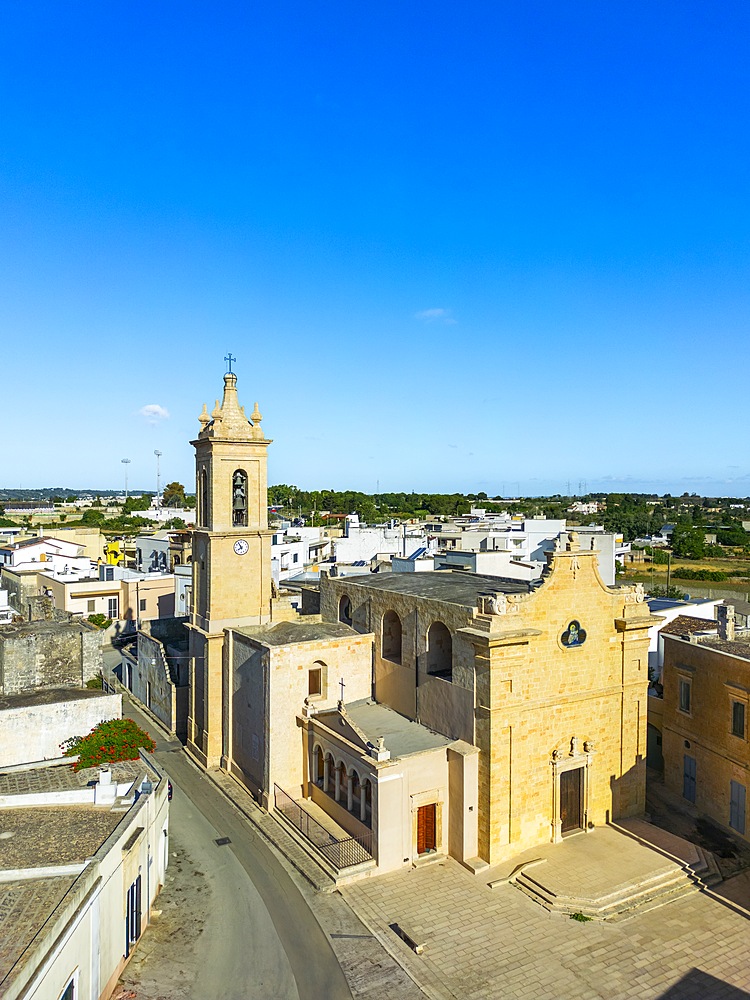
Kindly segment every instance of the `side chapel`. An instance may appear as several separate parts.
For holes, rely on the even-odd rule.
[[[193,603],[189,626],[192,670],[187,750],[204,766],[225,768],[271,809],[312,803],[367,848],[378,871],[394,870],[449,854],[476,872],[528,849],[644,811],[649,627],[653,622],[641,587],[607,587],[599,575],[595,549],[582,550],[575,530],[562,534],[541,580],[529,583],[461,572],[389,573],[321,579],[321,615],[300,617],[272,588],[267,503],[267,448],[257,404],[249,419],[238,402],[235,373],[225,374],[223,401],[209,415],[204,405],[195,446],[197,518],[193,547]]]

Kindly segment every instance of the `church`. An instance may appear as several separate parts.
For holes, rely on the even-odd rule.
[[[267,440],[257,403],[249,418],[238,401],[236,373],[225,374],[223,400],[209,413],[204,405],[195,447],[197,512],[193,546],[193,601],[188,629],[191,670],[188,751],[203,767],[226,769],[271,811],[322,814],[361,850],[349,861],[378,872],[393,871],[449,855],[476,873],[536,846],[591,832],[612,820],[644,813],[649,627],[653,622],[641,587],[609,587],[599,577],[594,538],[583,548],[575,530],[562,533],[541,580],[528,582],[454,571],[322,577],[320,616],[302,616],[272,587],[267,502]]]

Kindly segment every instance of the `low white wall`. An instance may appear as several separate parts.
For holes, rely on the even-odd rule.
[[[56,759],[61,756],[60,745],[67,738],[86,735],[100,722],[122,716],[122,700],[120,694],[102,694],[102,696],[0,709],[0,766],[8,766],[22,763]]]

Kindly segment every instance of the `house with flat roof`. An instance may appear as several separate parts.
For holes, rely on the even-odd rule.
[[[133,949],[150,920],[155,899],[164,882],[169,856],[169,826],[167,780],[146,756],[95,771],[91,768],[75,773],[68,764],[0,772],[0,826],[3,848],[0,857],[0,994],[6,1000],[40,1000],[109,996]]]

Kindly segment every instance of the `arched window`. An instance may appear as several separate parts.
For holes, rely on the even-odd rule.
[[[352,625],[352,608],[350,599],[347,595],[343,595],[340,600],[339,605],[339,621],[350,626]]]
[[[450,632],[442,622],[436,621],[430,626],[427,636],[427,672],[432,675],[452,682],[452,640]]]
[[[308,697],[321,697],[324,693],[326,666],[322,661],[316,661],[308,670]]]
[[[247,474],[242,470],[239,469],[234,472],[232,479],[232,522],[233,526],[247,526],[248,522],[247,489]]]
[[[396,612],[389,610],[383,615],[381,631],[381,654],[383,658],[400,663],[402,655],[402,621]]]

